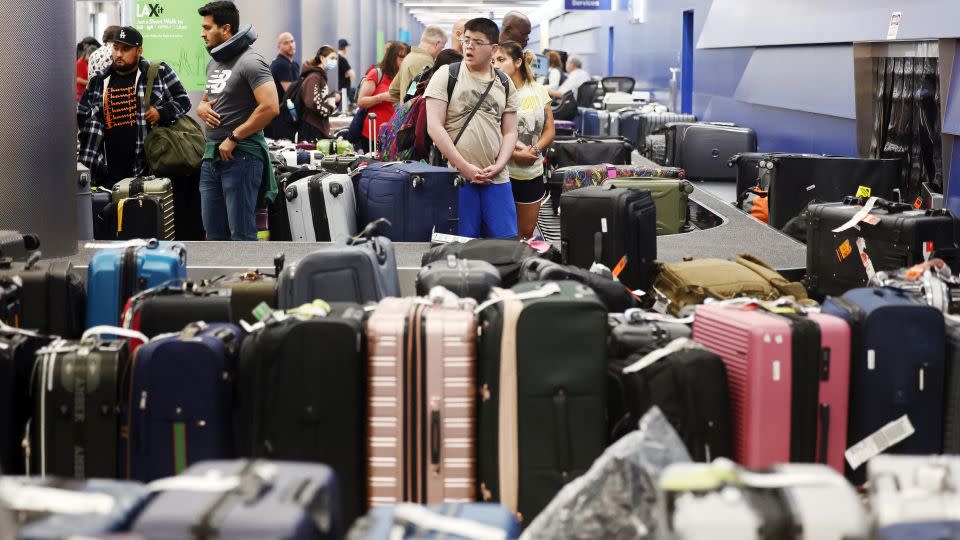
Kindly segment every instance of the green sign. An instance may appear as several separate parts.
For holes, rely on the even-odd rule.
[[[201,18],[196,11],[206,2],[202,0],[135,0],[135,14],[133,26],[141,32],[144,38],[143,53],[145,58],[152,62],[163,62],[172,67],[187,91],[204,91],[206,81],[206,66],[210,58],[201,36]]]

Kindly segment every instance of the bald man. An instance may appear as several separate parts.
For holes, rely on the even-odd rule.
[[[282,32],[277,39],[278,55],[271,64],[271,71],[281,103],[285,92],[300,77],[300,66],[294,59],[296,51],[296,42],[294,36],[288,32]],[[265,130],[266,136],[276,139],[292,139],[296,133],[277,116]]]
[[[500,36],[500,42],[511,41],[518,43],[521,47],[526,48],[532,28],[530,21],[525,14],[515,11],[511,11],[504,15],[502,23],[502,28]]]
[[[454,23],[453,29],[452,44],[452,48],[462,54],[463,50],[462,44],[460,43],[460,39],[463,38],[465,25],[468,19],[464,18],[459,20]]]

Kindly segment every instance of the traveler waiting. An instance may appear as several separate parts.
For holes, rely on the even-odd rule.
[[[296,52],[296,42],[294,36],[288,32],[284,32],[279,35],[277,44],[278,54],[271,64],[270,68],[276,87],[281,106],[285,105],[283,101],[285,92],[292,84],[298,80],[301,72],[300,65],[294,59]],[[284,139],[293,140],[296,134],[295,129],[278,116],[271,123],[264,132],[267,136],[276,139]]]
[[[113,64],[113,60],[112,56],[113,52],[113,41],[120,27],[112,24],[105,29],[102,38],[104,44],[89,55],[88,62],[87,80],[92,79],[94,74],[104,70]]]
[[[200,182],[203,224],[209,240],[257,240],[256,207],[273,201],[277,190],[267,146],[262,131],[279,113],[277,90],[270,70],[263,56],[250,47],[256,38],[249,26],[239,28],[240,16],[233,2],[222,0],[206,4],[197,11],[202,16],[201,33],[212,58],[206,68],[207,80],[205,92],[196,113],[206,125],[207,144],[201,169]]]
[[[518,124],[518,141],[508,168],[517,214],[518,232],[521,239],[529,239],[533,237],[541,204],[545,195],[543,151],[551,145],[555,135],[551,105],[552,101],[545,87],[534,79],[531,66],[532,54],[527,58],[518,42],[502,42],[494,58],[494,65],[509,76],[516,88],[519,105],[517,114]]]
[[[389,91],[391,96],[398,101],[403,101],[403,97],[412,93],[411,84],[418,75],[427,67],[432,66],[436,57],[445,46],[447,39],[446,33],[439,26],[428,26],[424,31],[418,46],[413,46],[401,65],[399,72],[391,84]]]
[[[460,63],[452,95],[448,98],[447,90],[451,65],[438,68],[426,88],[427,129],[434,143],[445,158],[469,183],[459,190],[459,235],[471,237],[517,238],[517,216],[506,168],[517,142],[517,117],[518,99],[516,89],[510,78],[492,66],[492,60],[498,49],[499,29],[493,21],[485,18],[475,18],[466,23],[464,36],[461,41],[464,51],[464,61]]]
[[[516,11],[510,11],[502,18],[502,30],[499,38],[499,42],[514,41],[523,48],[527,46],[530,32],[531,34],[531,23],[527,16],[520,12]]]
[[[340,100],[340,94],[328,89],[328,73],[338,67],[338,52],[328,45],[323,45],[312,59],[305,64],[303,72],[304,80],[300,94],[304,107],[304,117],[300,123],[299,140],[310,142],[332,138],[329,123],[329,117],[336,113],[337,105]]]
[[[409,50],[407,44],[400,42],[393,42],[386,49],[379,66],[368,71],[360,88],[357,100],[358,106],[376,115],[376,125],[378,126],[388,123],[394,114],[394,104],[398,101],[390,95],[389,88]],[[363,137],[360,143],[366,152],[370,151],[369,144],[370,136],[376,137],[377,133],[370,133],[370,122],[364,122],[362,133]]]
[[[77,120],[80,147],[79,161],[90,169],[94,185],[111,187],[115,183],[126,178],[149,175],[148,166],[144,152],[144,143],[148,130],[153,126],[169,126],[190,111],[191,103],[187,93],[173,69],[165,64],[160,64],[158,74],[149,92],[145,90],[147,72],[151,63],[142,57],[142,35],[133,27],[118,28],[114,41],[112,65],[94,74],[78,103]],[[152,103],[142,104],[138,96],[152,95]]]
[[[348,48],[350,45],[346,39],[340,38],[338,44],[338,88],[341,93],[346,88],[350,100],[353,101],[355,97],[353,94],[352,81],[356,77],[346,56]]]
[[[565,82],[556,90],[548,90],[550,96],[556,98],[562,97],[566,92],[573,92],[575,98],[577,97],[580,86],[590,80],[590,76],[582,67],[582,62],[577,56],[572,56],[568,58],[566,66],[567,78]]]

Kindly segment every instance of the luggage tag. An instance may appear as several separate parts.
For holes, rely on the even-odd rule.
[[[875,432],[846,450],[845,457],[851,469],[855,470],[868,461],[894,445],[902,441],[915,433],[915,429],[910,421],[908,416],[904,415],[898,419],[887,424],[879,430]]]
[[[874,266],[867,252],[865,241],[862,237],[857,237],[856,243],[860,256],[861,261],[865,269],[868,281],[874,280],[876,273]]]
[[[839,227],[832,230],[833,233],[839,233],[854,227],[868,216],[878,201],[878,197],[870,197],[862,208],[848,221]]]

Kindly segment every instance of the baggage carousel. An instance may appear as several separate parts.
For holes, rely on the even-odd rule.
[[[697,187],[691,195],[691,221],[695,228],[689,232],[658,237],[658,258],[665,262],[678,262],[688,258],[731,258],[740,253],[749,252],[765,261],[792,279],[797,279],[804,271],[806,264],[806,246],[741,212],[728,203]],[[186,242],[188,257],[188,278],[198,280],[255,269],[272,274],[275,255],[284,254],[286,265],[294,262],[325,244],[318,243],[276,242]],[[401,288],[404,294],[415,294],[414,284],[423,254],[431,248],[430,243],[396,243],[395,247],[400,274]],[[80,242],[78,254],[64,259],[83,271],[96,248],[87,247],[88,242]]]

